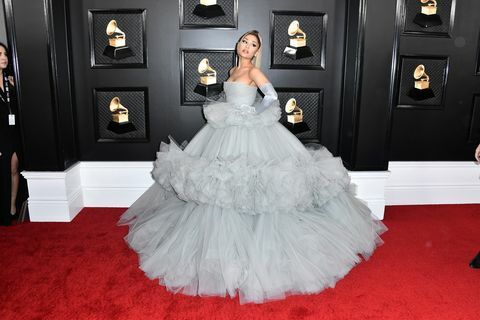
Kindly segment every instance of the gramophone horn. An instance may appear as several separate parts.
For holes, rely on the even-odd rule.
[[[417,66],[414,71],[414,78],[416,79],[420,79],[423,75],[425,73],[425,69],[424,65],[421,64]]]
[[[118,97],[114,97],[111,101],[109,107],[109,108],[111,112],[115,112],[124,111],[121,113],[128,113],[128,109],[123,106],[120,102],[120,98]]]
[[[125,33],[121,30],[118,28],[116,20],[111,20],[108,24],[106,30],[106,34],[110,36],[114,34],[115,33],[123,35],[125,35]]]
[[[296,107],[296,99],[294,98],[292,98],[288,100],[285,106],[285,111],[288,113],[290,113],[294,111]]]
[[[209,60],[206,58],[205,58],[201,60],[198,66],[198,72],[201,73],[205,73],[207,70],[211,69],[209,65]]]
[[[205,58],[201,60],[198,66],[198,72],[201,74],[216,75],[216,71],[210,66],[209,61],[207,58]]]
[[[299,21],[297,20],[295,20],[291,22],[288,28],[288,33],[290,36],[294,36],[298,34],[301,34],[304,38],[305,36],[305,32],[302,31],[299,26]]]
[[[112,112],[116,111],[119,107],[120,103],[120,99],[118,97],[114,97],[111,101],[109,107],[111,112]]]
[[[288,34],[291,36],[295,35],[299,29],[299,24],[298,20],[295,20],[291,22],[288,28]]]
[[[425,71],[425,67],[422,63],[415,68],[414,74],[414,78],[418,80],[421,79],[427,81],[429,80],[429,76],[428,76]]]

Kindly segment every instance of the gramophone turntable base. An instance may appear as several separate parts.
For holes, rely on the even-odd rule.
[[[411,89],[410,89],[407,95],[413,99],[417,101],[429,99],[435,97],[433,90],[429,88],[430,89],[421,89],[413,88]]]
[[[442,24],[442,20],[438,14],[431,15],[427,15],[420,13],[418,13],[415,17],[413,21],[413,22],[421,27],[426,28],[437,26]]]
[[[305,58],[313,56],[313,54],[309,46],[300,47],[296,48],[295,47],[287,46],[284,51],[283,55],[291,59],[296,60]]]
[[[135,55],[131,49],[128,46],[120,47],[106,46],[104,51],[103,54],[113,59],[117,60],[122,59],[133,56]]]
[[[226,14],[225,13],[221,6],[217,4],[215,5],[205,6],[207,5],[197,4],[193,12],[193,14],[194,14],[205,19],[208,19],[220,16],[224,16]]]
[[[282,124],[293,134],[297,134],[309,131],[311,130],[308,125],[304,122],[301,122],[293,124],[289,122],[283,122]]]
[[[113,132],[118,134],[122,134],[130,132],[137,130],[136,129],[135,125],[131,122],[118,123],[111,120],[107,127],[107,129]]]
[[[194,92],[203,96],[208,97],[214,96],[219,94],[221,93],[223,89],[223,85],[220,83],[213,84],[209,85],[198,83],[194,90]]]

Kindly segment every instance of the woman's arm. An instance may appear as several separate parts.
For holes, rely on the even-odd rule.
[[[258,114],[261,113],[267,109],[278,99],[278,95],[266,76],[257,68],[253,68],[250,72],[250,76],[257,86],[262,92],[265,95],[260,105],[256,107],[256,111]]]
[[[476,149],[475,154],[475,156],[476,160],[480,162],[480,144],[479,144]]]

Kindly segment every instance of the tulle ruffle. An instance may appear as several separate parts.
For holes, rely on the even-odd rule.
[[[258,115],[252,110],[260,100],[255,88],[239,83],[227,83],[224,88],[228,95],[219,101],[207,103],[204,109],[208,123],[183,150],[174,143],[166,144],[162,143],[152,173],[155,182],[122,216],[119,222],[130,226],[125,240],[139,255],[141,268],[149,278],[156,279],[170,291],[203,296],[240,296],[240,303],[252,302],[257,303],[283,298],[288,295],[317,293],[328,287],[332,287],[363,257],[368,258],[382,241],[378,236],[387,229],[381,222],[373,219],[369,210],[352,192],[348,174],[340,158],[334,158],[324,147],[306,148],[284,127],[277,122],[280,115],[278,103]]]
[[[278,100],[277,100],[263,112],[259,114],[255,113],[256,105],[260,102],[253,103],[252,105],[242,104],[234,104],[227,102],[210,102],[204,105],[204,114],[209,124],[210,125],[215,128],[222,128],[232,126],[240,126],[250,128],[257,128],[274,124],[280,119],[281,113]]]
[[[260,303],[284,298],[292,294],[308,294],[317,293],[328,287],[334,287],[336,282],[345,276],[351,268],[361,261],[359,254],[367,259],[382,242],[378,235],[386,229],[380,221],[372,221],[369,209],[347,193],[342,193],[319,209],[303,211],[294,210],[286,214],[274,212],[255,216],[243,214],[235,210],[183,201],[173,196],[160,185],[154,184],[122,217],[121,223],[127,223],[131,226],[125,241],[139,254],[141,268],[149,278],[156,279],[170,291],[189,295],[210,296],[240,296],[240,303]]]
[[[173,142],[169,145],[162,143],[161,149],[157,156],[152,173],[154,180],[167,190],[174,191],[178,198],[187,201],[192,201],[198,204],[212,205],[252,215],[271,212],[283,212],[287,213],[294,209],[302,211],[318,208],[341,192],[348,192],[350,181],[348,174],[342,164],[340,159],[325,155],[326,149],[311,150],[307,157],[291,157],[280,160],[274,159],[270,160],[254,159],[241,156],[228,160],[218,159],[212,160],[190,156],[179,148]]]

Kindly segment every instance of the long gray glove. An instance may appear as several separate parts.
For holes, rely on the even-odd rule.
[[[271,106],[278,98],[277,92],[276,92],[274,88],[270,82],[268,82],[258,88],[263,92],[264,96],[260,104],[261,105],[256,106],[255,110],[257,114],[259,114],[263,112]]]

